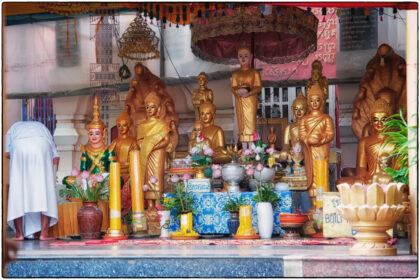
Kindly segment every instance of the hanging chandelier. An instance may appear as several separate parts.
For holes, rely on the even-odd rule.
[[[119,51],[118,56],[133,60],[139,61],[143,61],[152,59],[159,58],[160,54],[158,50],[159,38],[157,38],[155,32],[148,27],[147,24],[141,16],[138,16],[132,21],[121,37],[118,41]]]

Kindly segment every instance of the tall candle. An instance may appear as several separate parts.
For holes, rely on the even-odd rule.
[[[144,216],[144,195],[142,187],[143,183],[140,174],[141,174],[140,165],[140,150],[134,150],[130,152],[130,171],[131,193],[132,201],[133,223],[141,223],[144,219],[141,218]]]
[[[116,162],[110,163],[110,191],[109,189],[110,196],[109,200],[110,216],[110,230],[121,230],[121,192],[120,169],[120,163]]]
[[[316,197],[316,207],[321,207],[323,206],[322,202],[322,198],[323,192],[328,192],[328,159],[326,158],[316,158],[315,161],[315,173]]]
[[[190,233],[193,231],[193,217],[191,212],[187,212],[189,213],[183,214],[181,216],[181,222],[180,229],[181,227],[181,232]]]

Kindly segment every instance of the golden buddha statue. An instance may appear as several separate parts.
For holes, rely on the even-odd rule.
[[[154,184],[155,189],[153,190],[153,186],[149,186],[149,191],[145,192],[145,199],[148,204],[148,210],[151,210],[155,208],[155,203],[162,197],[164,184],[164,170],[168,154],[167,149],[170,143],[170,133],[171,129],[164,120],[159,118],[159,112],[162,106],[160,97],[156,92],[150,92],[147,96],[145,100],[147,119],[140,123],[137,129],[137,142],[140,148],[140,155],[141,177],[144,178],[143,182],[147,185],[153,175],[158,179],[158,183]]]
[[[191,151],[192,148],[197,146],[202,150],[205,144],[207,147],[211,147],[211,144],[208,138],[205,138],[204,133],[204,126],[202,122],[200,121],[196,121],[193,126],[190,139],[188,145],[188,151]]]
[[[121,174],[129,174],[129,161],[130,163],[129,153],[130,151],[139,149],[136,139],[130,135],[130,129],[132,125],[132,121],[128,112],[125,109],[117,118],[116,120],[118,132],[118,137],[113,141],[113,145],[115,146],[114,150],[116,155],[116,161],[120,163],[120,170]]]
[[[328,81],[326,77],[322,75],[322,72],[323,68],[322,64],[319,60],[315,60],[312,64],[311,77],[307,82],[307,92],[314,84],[318,84],[321,89],[323,93],[323,97],[326,101],[328,98]],[[324,106],[325,108],[325,103]]]
[[[299,139],[303,142],[305,161],[305,165],[308,187],[309,192],[315,188],[315,159],[319,158],[322,159],[329,159],[330,143],[334,137],[334,124],[332,118],[323,112],[322,109],[326,101],[324,98],[324,93],[318,84],[314,84],[307,93],[308,105],[310,109],[310,113],[300,119],[298,123],[299,127]]]
[[[385,172],[386,167],[390,167],[391,159],[389,158],[389,154],[385,153],[382,153],[378,158],[378,165],[379,171],[373,174],[372,178],[369,182],[369,184],[375,183],[382,184],[387,184],[393,181],[393,177]]]
[[[356,175],[366,181],[372,178],[373,174],[378,171],[378,156],[385,153],[391,154],[395,146],[395,145],[391,143],[385,144],[387,137],[381,133],[385,127],[385,120],[392,114],[392,110],[388,104],[383,99],[379,99],[374,102],[370,115],[370,122],[375,134],[364,138],[359,142],[358,149],[356,169]]]
[[[254,141],[254,134],[256,131],[256,126],[257,116],[256,118],[258,103],[258,95],[261,91],[262,85],[260,74],[257,70],[251,68],[250,64],[252,60],[252,55],[250,49],[243,45],[238,49],[238,57],[241,68],[233,73],[231,81],[231,90],[235,98],[236,116],[237,116],[239,133],[239,141],[242,142],[242,148],[247,148],[247,143]]]
[[[95,96],[93,110],[93,120],[87,125],[88,137],[88,145],[84,145],[80,144],[81,154],[80,172],[81,171],[87,170],[90,174],[105,173],[109,172],[110,163],[116,161],[114,150],[115,145],[113,144],[109,146],[105,144],[106,131],[107,129],[103,122],[101,121],[100,117],[98,101],[98,96]],[[62,182],[67,188],[71,188],[75,178],[74,176],[65,176]]]
[[[200,120],[200,111],[199,109],[201,104],[207,101],[212,103],[213,101],[213,94],[212,90],[207,88],[208,80],[208,79],[207,75],[203,72],[201,72],[198,76],[198,80],[199,88],[193,91],[192,100],[193,98],[193,104],[195,112],[195,115],[196,121]]]
[[[228,155],[225,150],[225,144],[224,133],[222,129],[218,126],[214,124],[215,113],[216,109],[213,103],[208,102],[204,102],[200,107],[200,111],[201,115],[200,119],[203,124],[204,128],[203,132],[205,137],[210,141],[210,145],[214,153],[212,161],[215,163],[226,163],[230,161],[230,157]]]
[[[130,116],[135,125],[133,132],[135,132],[135,128],[143,121],[146,119],[145,100],[149,93],[154,92],[161,98],[161,107],[158,117],[166,122],[169,127],[171,121],[175,123],[176,128],[178,127],[179,119],[176,113],[174,102],[167,92],[163,81],[158,77],[152,74],[148,68],[139,62],[135,64],[134,71],[134,76],[130,82],[130,88],[124,104],[129,107]]]
[[[378,49],[377,53],[369,62],[366,67],[366,71],[359,85],[359,91],[354,101],[354,109],[352,119],[352,129],[355,135],[359,140],[363,138],[363,128],[369,123],[370,115],[370,110],[375,100],[378,99],[376,95],[382,89],[386,87],[394,91],[394,97],[395,103],[401,108],[406,108],[406,90],[405,61],[401,56],[397,55],[389,45],[383,44]]]
[[[308,112],[308,106],[306,97],[303,95],[302,91],[299,91],[298,95],[292,104],[292,110],[295,122],[287,125],[284,132],[283,143],[283,151],[289,151],[290,148],[292,148],[292,143],[299,143],[299,122]]]
[[[270,126],[270,130],[269,134],[267,138],[267,140],[269,144],[269,148],[275,149],[276,148],[277,136],[275,132],[275,128],[274,126]]]
[[[393,90],[387,87],[385,87],[377,92],[375,96],[375,99],[382,99],[389,105],[391,109],[393,114],[397,113],[396,102],[395,98],[396,94]],[[363,138],[375,134],[374,130],[373,129],[369,121],[369,123],[367,123],[363,129],[362,134]]]

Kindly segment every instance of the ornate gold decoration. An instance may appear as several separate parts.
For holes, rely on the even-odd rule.
[[[47,11],[51,13],[56,13],[67,16],[70,15],[74,15],[87,13],[92,11],[93,7],[88,3],[74,2],[41,2],[43,3],[39,3],[39,8],[40,8]]]
[[[159,58],[159,52],[158,48],[159,40],[156,36],[154,31],[151,30],[147,25],[147,24],[141,16],[138,16],[131,22],[129,26],[118,41],[120,52],[119,50],[118,56],[133,60],[141,61],[145,61],[151,59]]]
[[[87,129],[89,130],[93,128],[97,128],[103,130],[107,129],[106,128],[105,124],[102,121],[100,117],[98,101],[98,97],[96,94],[95,96],[93,110],[93,119],[88,125]]]
[[[389,236],[385,231],[393,227],[394,223],[403,215],[406,207],[402,205],[403,199],[403,193],[405,185],[401,183],[390,183],[383,188],[378,184],[375,183],[368,186],[364,186],[358,183],[351,185],[345,183],[337,186],[340,193],[341,201],[341,205],[337,208],[344,219],[348,220],[353,229],[359,230],[355,237],[358,241],[350,250],[350,255],[396,255],[396,248],[387,243]]]

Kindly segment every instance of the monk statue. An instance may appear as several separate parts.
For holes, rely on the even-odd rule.
[[[326,101],[328,98],[328,81],[326,77],[322,75],[323,66],[319,60],[315,60],[312,64],[311,77],[307,82],[306,90],[308,91],[314,84],[318,84],[320,87],[323,93],[323,97]],[[324,106],[325,108],[325,103]]]
[[[375,183],[382,184],[387,184],[393,181],[393,177],[385,172],[386,167],[390,167],[391,159],[389,158],[389,154],[385,153],[382,153],[378,158],[378,165],[379,171],[373,174],[372,178],[369,182],[369,184]]]
[[[130,82],[130,88],[126,98],[125,105],[129,107],[130,116],[135,125],[133,132],[140,123],[146,119],[145,102],[147,95],[151,92],[155,92],[161,100],[161,109],[158,117],[166,122],[169,127],[171,121],[174,122],[177,128],[179,123],[179,119],[176,113],[174,102],[167,92],[164,84],[162,80],[156,76],[152,74],[148,68],[139,62],[135,64],[134,71],[134,76]],[[172,148],[176,149],[176,146]]]
[[[120,169],[121,175],[123,179],[123,185],[121,191],[121,214],[124,224],[126,220],[125,217],[131,208],[131,190],[129,182],[130,175],[129,174],[129,166],[130,160],[129,155],[130,151],[135,150],[139,150],[136,139],[130,134],[130,130],[132,126],[132,121],[129,114],[128,108],[118,115],[116,120],[118,132],[118,137],[113,141],[114,149],[116,157],[116,161],[120,163]]]
[[[193,98],[193,104],[195,112],[195,117],[196,121],[200,120],[200,113],[199,108],[201,104],[207,101],[212,103],[213,101],[213,94],[212,90],[207,88],[208,80],[208,79],[207,75],[203,72],[201,72],[198,76],[198,80],[199,88],[193,91],[192,100]]]
[[[163,120],[159,118],[160,112],[163,105],[160,95],[155,92],[151,92],[146,96],[145,101],[146,119],[140,123],[137,129],[137,142],[140,148],[140,155],[141,177],[144,183],[149,185],[149,190],[145,192],[145,198],[147,205],[146,217],[148,225],[148,234],[160,234],[159,219],[156,220],[157,214],[157,210],[155,206],[163,196],[165,163],[167,162],[168,150],[171,140],[171,127]],[[153,175],[157,178],[156,184],[149,184]],[[171,126],[175,126],[175,122],[171,122]]]
[[[93,120],[87,125],[88,135],[88,145],[84,145],[80,144],[81,154],[80,172],[81,171],[87,170],[90,174],[105,173],[109,172],[110,163],[116,161],[114,150],[115,145],[113,144],[109,146],[105,144],[106,132],[107,128],[101,120],[100,117],[98,101],[98,96],[95,96],[93,111]],[[75,178],[74,176],[65,176],[62,182],[67,188],[71,188]]]
[[[398,108],[396,107],[397,103],[395,99],[396,95],[395,91],[387,87],[385,87],[377,92],[375,95],[375,100],[379,99],[383,99],[390,107],[392,111],[393,114],[397,112]],[[374,131],[369,121],[364,127],[362,133],[363,138],[374,134]]]
[[[363,129],[369,122],[370,109],[377,98],[377,93],[384,88],[390,88],[394,93],[394,99],[399,108],[406,108],[406,78],[405,61],[401,56],[397,55],[389,45],[383,44],[378,49],[377,53],[369,62],[366,67],[366,71],[359,85],[359,91],[354,101],[354,110],[352,118],[352,129],[355,135],[359,140],[363,138]]]
[[[251,68],[250,64],[252,60],[252,55],[250,49],[243,44],[238,51],[238,57],[241,68],[233,73],[231,81],[231,90],[235,98],[235,104],[239,133],[239,140],[242,144],[243,149],[247,148],[247,144],[254,141],[254,135],[256,131],[257,112],[258,102],[258,95],[261,91],[262,85],[260,74],[257,70]]]
[[[292,110],[295,122],[287,125],[284,132],[283,143],[283,151],[289,151],[292,147],[292,143],[300,143],[299,136],[299,122],[308,112],[308,106],[306,97],[303,95],[302,91],[299,91],[298,95],[292,104]]]
[[[378,99],[373,104],[370,115],[370,124],[374,130],[374,134],[360,140],[358,147],[356,170],[356,176],[366,181],[370,180],[377,171],[378,169],[378,159],[381,154],[391,154],[395,146],[394,144],[390,143],[385,144],[387,137],[381,133],[385,127],[385,121],[392,113],[390,106],[382,99]]]
[[[200,121],[196,121],[193,126],[190,139],[188,145],[188,152],[189,150],[190,152],[193,147],[199,147],[201,151],[205,145],[210,148],[211,144],[209,140],[204,135],[204,126],[202,122]]]
[[[315,165],[316,159],[329,160],[330,144],[334,137],[334,124],[332,118],[322,110],[323,106],[326,101],[324,98],[324,93],[318,84],[314,84],[307,93],[307,100],[310,113],[300,119],[298,123],[299,127],[299,139],[302,141],[304,150],[305,165],[309,197],[312,197],[313,205],[313,210],[315,210],[315,203],[314,198],[316,197],[315,190]],[[324,175],[328,178],[328,173]]]
[[[275,128],[274,126],[270,126],[270,130],[269,134],[267,138],[269,144],[269,148],[275,149],[276,148],[277,136],[275,132]]]
[[[210,142],[211,147],[214,152],[212,161],[215,163],[226,163],[230,161],[230,156],[226,153],[225,146],[224,132],[220,127],[214,124],[215,113],[216,109],[213,103],[208,102],[204,102],[200,107],[200,112],[201,116],[200,119],[204,126],[204,130],[203,131],[204,135]]]

